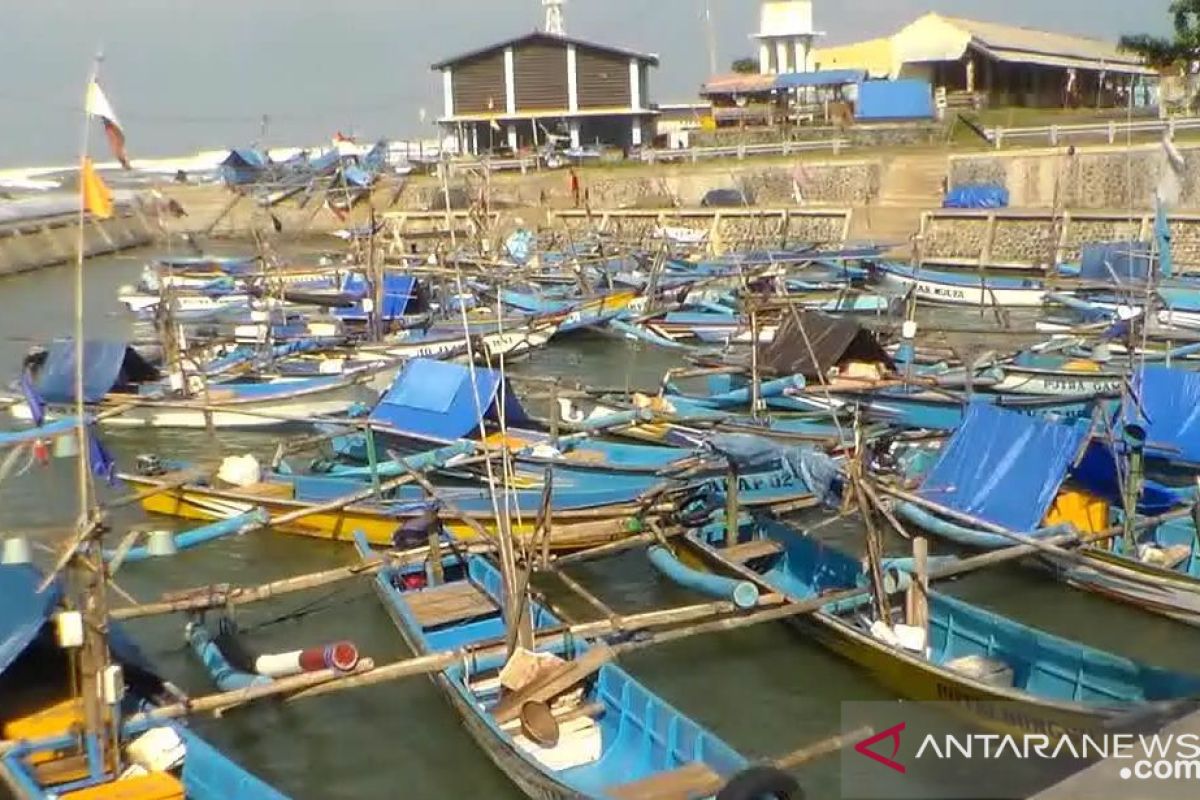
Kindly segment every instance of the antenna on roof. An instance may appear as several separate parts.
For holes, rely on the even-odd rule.
[[[544,32],[552,35],[561,36],[565,36],[565,26],[563,10],[563,6],[567,0],[542,0],[542,4],[545,10]]]

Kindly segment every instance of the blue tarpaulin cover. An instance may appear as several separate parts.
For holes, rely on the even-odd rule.
[[[117,384],[126,355],[127,345],[124,341],[88,340],[83,345],[84,381],[84,401],[90,403],[99,402]],[[73,340],[60,340],[49,344],[45,361],[38,374],[36,388],[42,399],[51,403],[67,403],[75,401],[75,364],[76,348]]]
[[[1140,421],[1147,434],[1146,452],[1177,461],[1200,464],[1200,373],[1156,366],[1146,366],[1140,375],[1141,407],[1143,414]]]
[[[1149,243],[1136,241],[1124,241],[1087,244],[1081,248],[1080,278],[1102,282],[1144,282],[1149,274],[1152,261],[1152,251]]]
[[[407,363],[369,418],[398,432],[441,441],[450,441],[464,437],[479,428],[478,414],[481,410],[485,418],[495,419],[500,390],[503,380],[500,372],[482,368],[475,368],[475,392],[468,366],[425,359],[414,359]],[[529,421],[511,388],[506,391],[506,421],[514,426]]]
[[[43,626],[50,618],[59,600],[61,588],[57,581],[40,594],[36,590],[44,577],[33,567],[28,565],[0,565],[0,669],[0,673],[4,672],[34,640]]]
[[[1010,194],[1004,186],[993,184],[963,184],[954,187],[948,192],[943,202],[943,208],[980,209],[1004,208],[1009,205]]]
[[[960,427],[943,449],[940,458],[924,480],[918,495],[928,500],[1017,532],[1026,532],[1038,529],[1089,432],[1087,426],[1070,426],[997,408],[989,404],[970,404]]]
[[[910,119],[931,119],[934,115],[931,86],[928,82],[917,79],[864,81],[860,84],[855,117],[860,120]]]
[[[410,302],[416,294],[417,280],[411,276],[388,273],[383,275],[383,284],[382,305],[380,311],[383,320],[393,320],[404,316]],[[364,296],[368,289],[366,278],[358,273],[352,273],[345,280],[343,290],[349,294],[362,293]],[[351,308],[335,308],[333,312],[335,316],[345,319],[358,320],[367,319],[360,300]]]

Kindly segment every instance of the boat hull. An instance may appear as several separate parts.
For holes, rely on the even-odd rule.
[[[142,507],[146,512],[193,520],[216,521],[247,513],[255,508],[262,508],[275,517],[298,511],[312,504],[291,500],[257,496],[251,494],[193,486],[157,493],[142,500]],[[338,542],[351,542],[356,531],[361,531],[372,546],[393,547],[395,533],[417,513],[401,514],[382,508],[353,504],[341,509],[313,514],[278,528],[281,532]],[[642,510],[632,505],[554,512],[554,529],[550,541],[551,550],[570,551],[606,544],[628,536]],[[474,528],[446,514],[441,521],[449,534],[468,543],[485,543]],[[517,539],[533,541],[538,528],[535,518],[526,517],[509,521],[512,532]],[[498,536],[499,524],[489,514],[471,517],[492,537]],[[121,476],[138,489],[153,489],[159,485],[157,481],[133,476]]]

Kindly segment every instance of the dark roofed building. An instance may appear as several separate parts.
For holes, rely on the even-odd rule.
[[[573,147],[595,143],[624,147],[640,147],[649,134],[656,114],[650,103],[649,70],[659,64],[655,56],[540,31],[475,50],[434,64],[432,68],[442,73],[444,112],[439,122],[444,131],[458,137],[462,150],[477,153],[507,145],[511,150],[544,143],[546,136],[564,136]]]

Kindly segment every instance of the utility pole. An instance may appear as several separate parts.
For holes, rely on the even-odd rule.
[[[709,59],[709,75],[714,76],[718,74],[717,45],[711,5],[711,0],[704,0],[704,7],[703,11],[705,23],[707,44]]]

